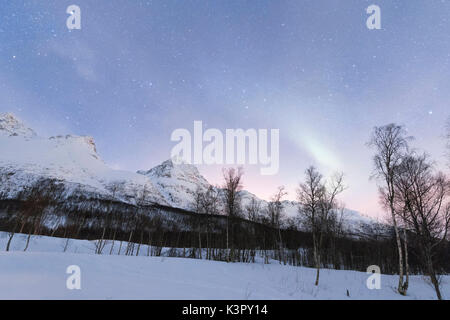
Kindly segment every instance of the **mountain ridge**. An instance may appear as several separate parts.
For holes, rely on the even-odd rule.
[[[0,154],[0,176],[3,176],[3,182],[0,188],[0,197],[7,198],[14,198],[26,186],[41,177],[55,178],[66,182],[69,190],[68,194],[74,191],[74,185],[101,198],[108,199],[114,198],[127,203],[136,204],[140,195],[145,188],[148,193],[147,202],[160,204],[191,211],[196,189],[206,190],[211,185],[200,173],[196,166],[184,163],[177,164],[171,158],[148,170],[139,170],[135,173],[127,171],[113,169],[107,166],[97,153],[94,138],[87,136],[61,135],[46,138],[40,137],[31,129],[27,127],[11,113],[0,114],[0,148],[5,151]],[[247,190],[241,190],[243,209],[254,199],[260,203],[262,208],[267,207],[268,201],[259,198]],[[294,201],[284,200],[283,204],[286,217],[293,218],[298,214],[298,204]],[[351,217],[352,224],[369,224],[374,221],[353,210],[346,210]],[[120,192],[111,194],[111,186],[121,184]]]

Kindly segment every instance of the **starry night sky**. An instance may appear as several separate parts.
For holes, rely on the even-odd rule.
[[[167,159],[175,143],[170,141],[170,133],[177,128],[193,129],[193,120],[202,120],[205,128],[280,128],[280,172],[274,176],[260,176],[258,166],[246,166],[244,180],[245,188],[263,198],[268,198],[280,184],[287,185],[289,199],[295,199],[295,188],[308,165],[315,164],[327,175],[334,170],[345,171],[348,188],[342,198],[348,207],[375,216],[380,212],[375,181],[370,181],[372,151],[365,146],[373,126],[396,122],[404,125],[416,139],[414,146],[425,149],[444,169],[444,123],[450,112],[450,0],[397,0],[336,0],[256,1],[234,0],[201,1],[175,0],[145,1],[133,0],[89,1],[79,0],[15,1],[0,0],[0,112],[13,112],[43,136],[69,133],[94,136],[100,156],[111,166],[127,170],[148,169]],[[71,3],[81,7],[82,29],[69,31],[66,26],[66,9]],[[381,6],[382,30],[368,30],[366,9],[371,3]],[[211,183],[220,183],[221,168],[200,166],[200,170]]]

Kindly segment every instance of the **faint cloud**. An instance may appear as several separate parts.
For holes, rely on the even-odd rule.
[[[94,51],[83,41],[70,39],[62,41],[52,41],[47,48],[49,54],[53,54],[60,58],[70,62],[73,66],[78,76],[87,81],[94,82],[98,82],[99,80],[98,74],[95,72],[97,59]]]
[[[297,129],[289,128],[285,129],[288,133],[290,140],[299,148],[304,151],[315,160],[318,164],[331,171],[338,170],[343,166],[338,156],[334,150],[322,140],[316,138],[313,131],[306,128],[295,128]]]
[[[310,136],[305,135],[300,139],[299,143],[305,147],[308,152],[312,155],[317,162],[326,167],[334,170],[340,167],[340,161],[330,148],[318,140]]]

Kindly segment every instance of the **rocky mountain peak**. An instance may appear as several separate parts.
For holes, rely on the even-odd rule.
[[[28,127],[12,113],[0,113],[0,134],[8,136],[20,136],[28,138],[35,137],[36,135],[35,131]]]
[[[138,173],[159,178],[173,178],[175,179],[186,178],[186,180],[196,180],[200,182],[208,184],[205,178],[201,175],[196,166],[187,163],[179,162],[174,159],[168,159],[157,166],[147,171],[138,171]]]

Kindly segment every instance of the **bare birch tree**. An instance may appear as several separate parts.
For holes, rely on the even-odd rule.
[[[450,204],[448,200],[449,196],[450,187],[448,179],[441,173],[434,173],[432,164],[428,160],[428,158],[426,154],[418,156],[412,154],[404,158],[395,177],[396,199],[397,211],[401,213],[405,221],[406,227],[410,227],[414,232],[418,240],[421,261],[434,287],[438,300],[442,299],[438,280],[435,260],[441,246],[447,238],[450,225]]]
[[[344,190],[343,179],[343,174],[335,174],[328,185],[323,180],[323,176],[319,173],[315,167],[311,166],[305,172],[306,178],[305,182],[300,184],[297,190],[297,196],[299,204],[299,214],[300,218],[306,227],[311,230],[313,241],[313,253],[316,270],[316,276],[315,285],[319,285],[319,279],[321,264],[321,254],[324,236],[326,232],[329,219],[333,210],[336,210],[337,206],[336,196]]]
[[[102,229],[102,233],[101,238],[95,241],[95,254],[102,254],[103,250],[107,243],[105,238],[108,227],[110,230],[110,237],[112,237],[112,232],[114,232],[114,236],[115,238],[115,231],[116,221],[114,220],[116,216],[114,213],[114,202],[117,201],[116,196],[120,193],[124,191],[125,187],[125,181],[114,181],[105,187],[111,194],[110,199],[106,208],[106,212],[101,213],[97,218],[99,225]],[[114,239],[111,244],[110,253],[111,254],[113,249],[114,243]],[[114,231],[112,229],[114,228]]]
[[[276,232],[278,234],[274,237],[279,239],[276,240],[277,245],[279,262],[286,262],[284,255],[283,245],[281,233],[281,224],[283,216],[283,210],[284,208],[282,203],[282,199],[287,193],[284,186],[279,186],[277,191],[272,197],[270,202],[269,202],[266,210],[270,225]]]
[[[227,258],[227,262],[234,261],[235,257],[234,246],[234,232],[235,218],[241,214],[241,196],[240,192],[243,186],[242,183],[243,170],[242,167],[236,168],[225,168],[223,171],[224,182],[223,189],[224,189],[223,200],[224,207],[227,218],[226,225],[226,236]]]
[[[212,255],[211,241],[210,237],[211,235],[213,226],[212,225],[211,215],[218,215],[219,213],[220,197],[220,193],[218,187],[209,186],[207,190],[203,194],[202,201],[201,205],[202,207],[201,211],[206,215],[204,219],[205,219],[204,224],[206,228],[206,249],[207,247],[206,259],[211,259]]]
[[[254,198],[252,198],[250,202],[245,208],[247,219],[251,221],[255,222],[259,221],[259,216],[261,212],[261,202],[257,200]]]
[[[379,189],[383,205],[389,210],[395,234],[397,248],[399,261],[399,275],[398,292],[405,296],[408,288],[408,279],[404,280],[405,264],[403,254],[407,247],[402,248],[402,243],[397,221],[397,215],[395,209],[395,197],[394,178],[400,164],[405,153],[408,149],[408,142],[411,138],[406,136],[406,132],[403,127],[395,124],[390,124],[383,126],[374,128],[368,146],[374,148],[376,152],[373,157],[374,169],[374,177],[378,178],[382,183]]]
[[[41,178],[36,181],[30,186],[26,187],[19,193],[18,197],[22,202],[21,208],[18,211],[14,217],[15,221],[14,227],[9,233],[9,238],[7,244],[6,251],[9,251],[12,240],[16,232],[23,233],[26,229],[28,233],[25,246],[23,251],[27,251],[32,235],[39,234],[46,217],[46,210],[48,210],[57,202],[64,190],[63,186],[58,180],[54,179]],[[20,226],[19,230],[16,229]]]

